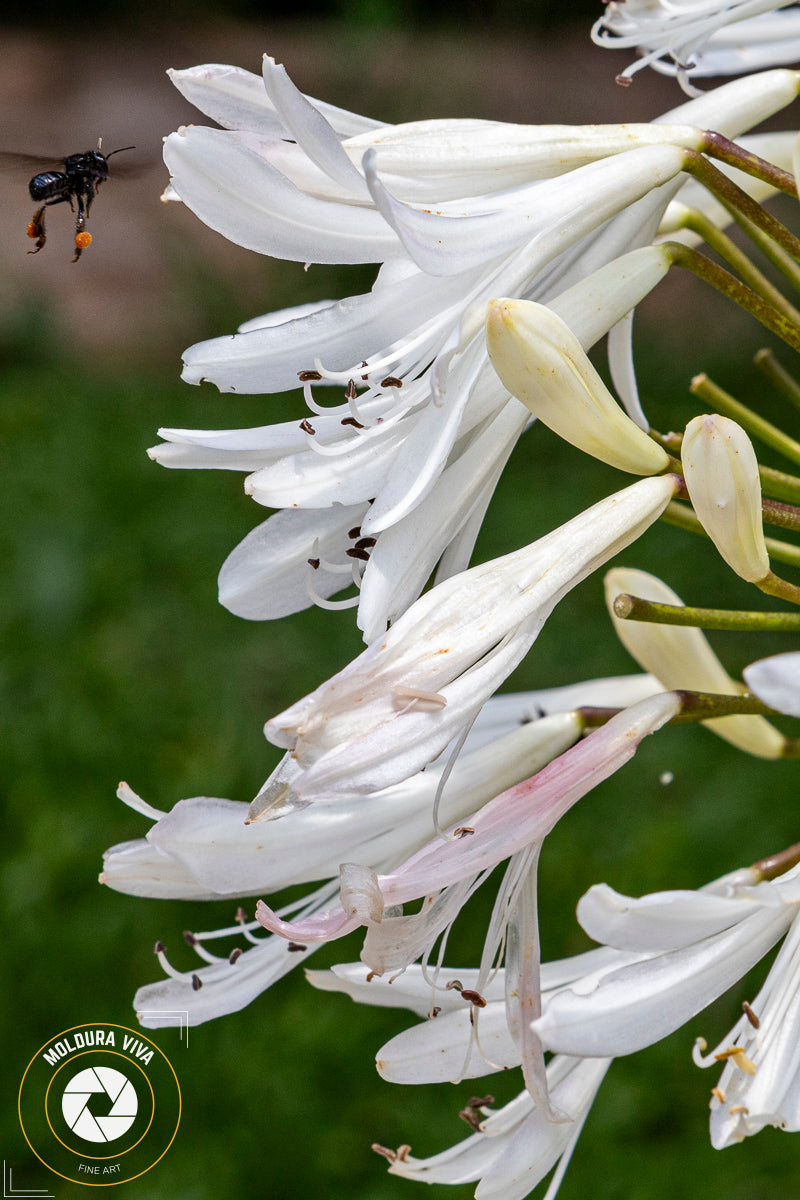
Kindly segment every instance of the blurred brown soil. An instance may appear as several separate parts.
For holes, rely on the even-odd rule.
[[[100,195],[90,221],[94,242],[78,264],[72,265],[72,223],[64,205],[48,214],[48,246],[32,258],[24,231],[33,211],[24,176],[0,173],[0,200],[4,214],[0,244],[0,334],[21,319],[50,323],[78,353],[156,363],[177,362],[182,348],[199,338],[229,331],[239,319],[277,306],[271,297],[280,265],[227,243],[179,205],[159,202],[167,176],[160,158],[161,138],[181,124],[204,120],[170,85],[164,70],[207,62],[231,62],[258,73],[263,51],[284,62],[296,83],[313,95],[390,122],[437,116],[470,116],[530,123],[632,121],[649,119],[684,100],[674,81],[648,74],[624,90],[613,77],[627,59],[592,47],[585,31],[548,40],[468,32],[457,35],[366,32],[362,34],[321,23],[273,25],[266,21],[252,25],[150,29],[148,37],[53,39],[12,30],[4,33],[4,72],[0,73],[1,149],[43,154],[45,160],[93,147],[101,135],[106,149],[135,144],[139,160],[153,165],[134,181],[108,181]],[[197,291],[217,282],[221,299],[236,294],[238,315],[206,329],[193,302]]]

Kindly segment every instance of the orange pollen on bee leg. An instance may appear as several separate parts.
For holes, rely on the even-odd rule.
[[[32,221],[28,223],[26,231],[28,237],[35,240],[39,235],[39,231],[36,223]]]
[[[92,240],[92,236],[90,233],[83,231],[75,235],[75,244],[76,248],[83,250],[91,244]]]

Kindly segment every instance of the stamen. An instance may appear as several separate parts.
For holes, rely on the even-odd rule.
[[[322,380],[322,375],[317,370],[303,370],[298,372],[298,378],[302,383]]]
[[[722,1104],[726,1103],[727,1098],[725,1092],[718,1087],[711,1088],[711,1094]]]
[[[397,1162],[398,1156],[396,1152],[379,1144],[375,1143],[371,1145],[372,1152],[373,1151],[387,1159],[391,1163]]]
[[[306,590],[308,595],[312,602],[322,608],[332,611],[342,610],[355,607],[359,604],[359,596],[337,601],[327,599],[318,594],[312,585],[310,573],[306,577]]]
[[[308,949],[307,945],[302,944],[290,941],[287,946],[287,952],[304,952]]]
[[[227,961],[231,964],[229,965],[234,965],[238,960],[241,956],[243,952],[240,947],[236,947],[231,951]]]
[[[194,991],[198,991],[203,987],[203,982],[197,974],[192,974],[192,988]]]
[[[741,1114],[745,1115],[749,1115],[749,1108],[744,1105],[737,1105],[731,1107],[729,1111],[731,1115]]]
[[[756,1029],[760,1028],[760,1020],[754,1012],[747,1001],[743,1001],[742,1006],[744,1012],[750,1024]]]
[[[313,436],[316,434],[316,431],[307,418],[304,418],[300,423],[300,429],[306,433]]]

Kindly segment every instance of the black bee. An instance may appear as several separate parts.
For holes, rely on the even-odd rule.
[[[43,202],[34,214],[27,228],[28,237],[36,240],[36,247],[28,253],[36,253],[44,247],[46,241],[45,224],[45,208],[66,201],[74,212],[73,198],[77,204],[75,235],[75,256],[72,262],[77,262],[82,252],[92,241],[91,234],[85,231],[85,226],[93,200],[101,183],[109,177],[108,159],[113,155],[136,147],[124,147],[105,155],[101,152],[101,139],[97,149],[71,155],[63,159],[63,169],[39,171],[28,183],[32,200]],[[2,154],[1,159],[19,164],[38,161],[31,156]]]

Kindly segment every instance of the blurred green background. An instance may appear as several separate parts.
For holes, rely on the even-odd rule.
[[[53,1033],[92,1018],[131,1024],[134,989],[160,975],[151,947],[161,937],[181,968],[194,964],[180,931],[229,924],[233,905],[158,904],[105,892],[95,883],[104,847],[144,833],[148,824],[114,798],[120,777],[158,808],[199,793],[249,801],[279,757],[260,734],[263,721],[346,663],[360,648],[351,613],[310,612],[270,626],[239,622],[216,603],[216,574],[227,553],[265,514],[244,497],[236,474],[164,471],[146,459],[158,426],[241,427],[303,415],[299,397],[234,398],[179,383],[180,353],[194,341],[226,332],[262,310],[369,288],[372,273],[277,264],[228,245],[176,205],[158,205],[165,174],[155,166],[134,184],[107,184],[93,214],[94,245],[72,266],[69,216],[55,209],[45,252],[28,259],[24,229],[31,212],[24,180],[0,179],[4,216],[0,253],[0,407],[2,436],[2,773],[6,817],[0,882],[5,982],[1,1004],[6,1043],[2,1153],[18,1188],[50,1188],[58,1198],[87,1194],[47,1172],[25,1146],[15,1113],[18,1082],[31,1055]],[[594,6],[571,6],[572,17],[589,14],[578,28],[551,25],[556,4],[481,7],[455,30],[446,23],[463,7],[441,5],[429,30],[429,6],[353,0],[297,10],[214,4],[167,25],[155,5],[140,5],[114,28],[98,5],[78,30],[59,6],[39,8],[37,29],[8,13],[1,98],[7,149],[69,154],[103,136],[106,147],[137,143],[144,163],[157,161],[160,137],[194,116],[162,75],[165,67],[226,60],[257,71],[263,50],[283,61],[298,84],[319,97],[393,121],[452,114],[527,121],[645,119],[682,100],[673,83],[643,77],[626,93],[612,84],[621,60],[590,49],[585,31]],[[398,1089],[380,1081],[372,1064],[374,1051],[413,1018],[314,993],[296,972],[239,1014],[191,1031],[187,1050],[174,1029],[155,1032],[181,1080],[185,1110],[178,1137],[161,1164],[119,1194],[197,1200],[318,1196],[381,1200],[412,1196],[422,1187],[388,1177],[369,1144],[410,1142],[416,1155],[433,1153],[470,1133],[456,1115],[471,1095],[489,1090],[504,1102],[521,1086],[516,1072],[451,1088]],[[650,738],[632,764],[570,813],[547,842],[541,870],[544,951],[550,957],[577,952],[588,943],[574,922],[574,904],[587,886],[602,879],[627,892],[696,885],[796,840],[797,767],[756,764],[696,728]],[[615,1066],[600,1093],[561,1191],[563,1198],[796,1198],[797,1158],[795,1140],[771,1130],[720,1155],[708,1147],[705,1104],[713,1079],[690,1065],[693,1037],[720,1038],[758,986],[758,975],[664,1043]],[[685,385],[702,368],[777,419],[785,416],[748,363],[764,339],[686,280],[669,280],[639,316],[641,392],[655,426],[680,429],[697,410]],[[497,493],[476,553],[476,562],[528,542],[627,481],[538,429],[523,438]],[[599,576],[583,584],[559,608],[508,689],[549,686],[632,669],[605,620]],[[754,601],[702,542],[659,526],[622,560],[661,573],[690,603],[752,606]],[[490,899],[487,894],[453,937],[451,962],[475,957]],[[733,671],[778,642],[721,636],[714,641]],[[315,954],[314,967],[358,956],[357,939]],[[433,1189],[459,1200],[473,1188]],[[734,331],[735,356],[719,343]]]

